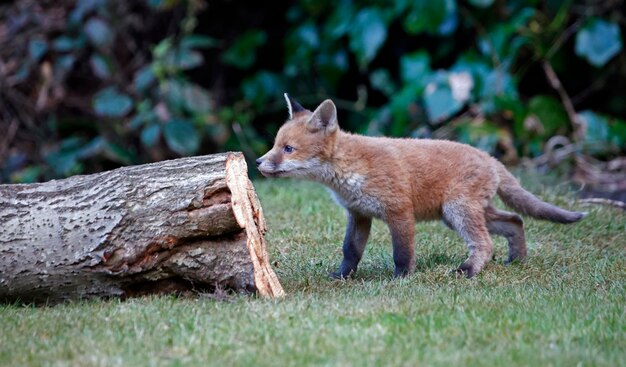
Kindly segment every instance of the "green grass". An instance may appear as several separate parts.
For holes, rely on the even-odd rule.
[[[276,301],[238,295],[222,302],[201,295],[196,298],[154,297],[135,299],[123,302],[117,300],[81,302],[41,308],[0,305],[0,365],[13,366],[38,365],[103,366],[165,365],[270,366],[332,365],[351,366],[386,365],[498,365],[515,366],[626,365],[626,217],[622,211],[603,207],[585,207],[591,214],[580,223],[568,226],[526,219],[529,256],[527,263],[503,266],[507,246],[502,239],[496,239],[496,261],[492,262],[473,280],[455,277],[452,272],[466,257],[466,248],[458,237],[439,223],[419,223],[416,236],[418,262],[416,275],[394,281],[389,233],[383,223],[376,221],[363,261],[355,278],[348,281],[330,281],[326,275],[340,263],[344,223],[343,212],[330,199],[322,187],[304,182],[275,180],[255,182],[270,229],[266,236],[272,261],[288,296]],[[534,183],[530,188],[547,200],[570,208],[573,196],[563,185],[554,187]]]

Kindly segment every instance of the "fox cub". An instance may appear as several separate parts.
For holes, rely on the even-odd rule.
[[[269,177],[300,177],[319,182],[330,188],[335,198],[347,211],[347,227],[343,244],[343,260],[338,270],[330,275],[337,278],[346,278],[356,271],[368,239],[373,217],[387,222],[391,234],[396,277],[412,273],[415,266],[414,243],[414,229],[416,221],[440,219],[464,239],[469,249],[469,257],[456,270],[469,278],[477,274],[492,257],[492,242],[490,233],[504,236],[508,241],[508,262],[525,259],[527,252],[522,218],[516,214],[495,208],[490,202],[497,193],[505,204],[520,213],[541,219],[562,223],[573,223],[584,217],[585,213],[568,211],[542,201],[521,187],[516,179],[496,159],[473,147],[451,141],[420,139],[404,139],[355,135],[342,131],[338,126],[336,106],[331,100],[325,100],[312,113],[285,94],[290,118],[278,131],[273,148],[255,162],[263,175]]]

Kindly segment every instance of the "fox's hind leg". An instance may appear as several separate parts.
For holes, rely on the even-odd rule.
[[[489,205],[485,210],[485,217],[488,229],[491,233],[503,236],[507,239],[509,248],[509,256],[507,262],[509,263],[518,260],[523,260],[527,254],[527,250],[523,225],[523,220],[519,215],[497,209]]]
[[[456,231],[465,241],[468,247],[470,253],[468,258],[457,270],[458,272],[465,273],[468,279],[479,273],[484,266],[491,258],[493,252],[492,241],[487,228],[485,219],[484,208],[478,203],[469,203],[461,201],[446,202],[443,206],[443,218],[446,224]]]
[[[347,227],[343,244],[343,252],[344,256],[342,262],[338,271],[331,273],[331,277],[338,279],[346,278],[356,271],[363,254],[370,233],[371,227],[372,219],[367,217],[361,216],[355,213],[348,211],[347,218]]]
[[[394,265],[395,263],[394,277],[403,277],[412,274],[415,269],[415,247],[414,240],[415,220],[412,214],[407,214],[389,218],[388,225],[392,239]]]

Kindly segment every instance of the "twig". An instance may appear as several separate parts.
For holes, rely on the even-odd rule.
[[[562,33],[560,35],[550,48],[545,55],[545,59],[549,60],[562,46],[580,27],[586,19],[586,18],[579,19],[571,25]]]
[[[566,91],[562,85],[560,80],[548,60],[544,59],[542,62],[542,66],[551,87],[557,91],[572,125],[573,129],[573,141],[579,141],[583,139],[585,134],[585,123],[580,119],[575,110],[572,102]]]
[[[6,134],[0,143],[0,162],[5,162],[5,154],[17,132],[19,124],[18,120],[13,119],[10,124],[6,132]]]
[[[608,205],[616,207],[621,209],[626,210],[626,203],[621,201],[603,198],[589,198],[587,199],[583,199],[579,200],[580,203],[587,204],[591,204]]]

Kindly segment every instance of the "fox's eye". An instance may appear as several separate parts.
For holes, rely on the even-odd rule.
[[[291,153],[296,149],[294,148],[293,147],[289,145],[285,145],[283,149],[284,152],[287,153]]]

